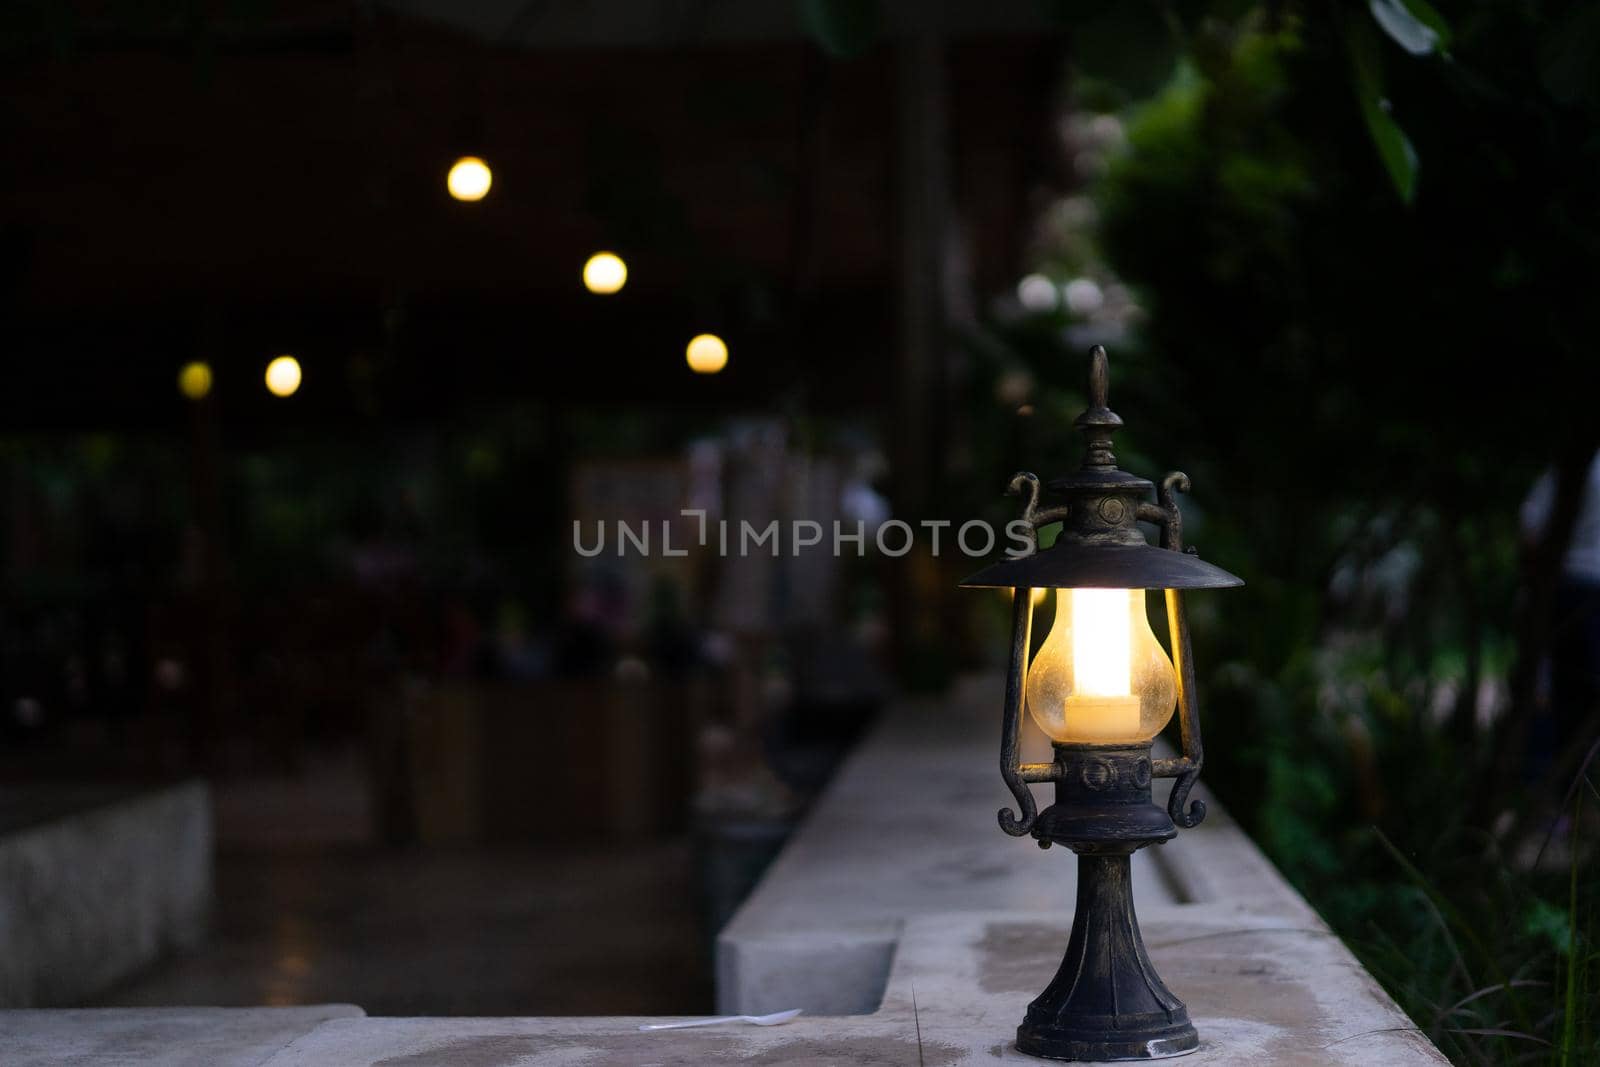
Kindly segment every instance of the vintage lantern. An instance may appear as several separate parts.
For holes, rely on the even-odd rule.
[[[1107,407],[1108,369],[1105,350],[1097,345],[1091,353],[1090,406],[1075,422],[1087,441],[1080,470],[1044,485],[1031,473],[1015,474],[1008,490],[1026,497],[1022,517],[1032,544],[1026,554],[994,564],[962,582],[965,587],[1008,587],[1014,590],[1012,646],[1004,698],[1000,770],[1020,809],[999,811],[1000,828],[1012,836],[1032,835],[1043,849],[1059,842],[1079,855],[1076,911],[1065,959],[1050,985],[1029,1006],[1017,1034],[1018,1050],[1046,1058],[1096,1061],[1175,1056],[1196,1048],[1198,1038],[1184,1005],[1157,976],[1141,940],[1131,894],[1130,857],[1138,848],[1165,841],[1202,821],[1204,804],[1186,800],[1203,762],[1199,718],[1184,599],[1185,590],[1239,586],[1243,581],[1185,550],[1176,493],[1189,491],[1187,475],[1169,472],[1158,486],[1118,469],[1110,440],[1123,421]],[[1019,729],[1023,705],[1054,744],[1052,763],[1019,763]],[[1030,664],[1032,608],[1035,589],[1055,590],[1055,623]],[[1146,618],[1145,591],[1163,590],[1172,658],[1157,641]],[[1176,758],[1152,759],[1152,742],[1177,710],[1183,753]],[[1056,802],[1038,813],[1028,782],[1054,782]],[[1152,778],[1175,778],[1165,812],[1152,802]],[[1038,550],[1037,529],[1058,522],[1063,526],[1052,548]],[[1148,544],[1138,522],[1152,523],[1160,532],[1160,547]]]

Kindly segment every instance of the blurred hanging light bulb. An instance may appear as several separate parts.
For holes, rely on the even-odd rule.
[[[583,267],[583,283],[590,292],[603,295],[614,294],[624,287],[627,279],[627,266],[620,257],[610,252],[599,252],[589,258]]]
[[[726,344],[717,336],[710,334],[701,334],[693,338],[687,346],[686,355],[688,365],[696,374],[714,374],[723,370],[728,361],[728,350]]]
[[[1059,291],[1054,283],[1042,274],[1032,273],[1021,279],[1017,287],[1017,299],[1027,311],[1039,313],[1055,310],[1058,305]]]
[[[1071,280],[1063,288],[1063,298],[1069,310],[1078,315],[1090,315],[1100,310],[1105,302],[1104,292],[1096,281],[1083,277]]]
[[[268,390],[277,397],[289,397],[297,391],[302,381],[302,370],[298,361],[291,355],[282,355],[272,360],[266,369],[265,380]]]
[[[457,160],[450,169],[447,178],[447,186],[451,196],[460,201],[471,202],[482,200],[489,192],[492,182],[492,174],[487,164],[480,157],[466,156]]]
[[[209,365],[202,361],[193,361],[183,366],[178,377],[178,387],[183,396],[191,400],[199,401],[209,394],[213,383],[213,373]]]

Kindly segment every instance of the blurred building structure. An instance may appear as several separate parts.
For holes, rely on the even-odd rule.
[[[846,559],[581,559],[568,538],[572,520],[669,520],[679,504],[756,517],[943,517],[942,480],[967,460],[956,392],[964,376],[960,332],[978,294],[1010,286],[1042,191],[1062,182],[1053,123],[1065,40],[1042,9],[939,4],[537,3],[308,3],[232,9],[29,7],[4,16],[1,130],[13,162],[0,173],[0,297],[11,386],[0,401],[7,530],[0,623],[0,775],[12,782],[212,780],[225,889],[269,855],[393,846],[499,848],[566,839],[694,838],[709,941],[887,691],[907,647],[939,637],[945,575],[928,561],[897,569]],[[446,172],[469,154],[493,171],[487,195],[468,203],[446,194]],[[584,290],[582,266],[601,249],[626,261],[626,285],[610,296]],[[690,373],[683,345],[704,331],[725,339],[730,358],[719,374]],[[303,375],[295,388],[264,387],[267,362],[291,353]]]

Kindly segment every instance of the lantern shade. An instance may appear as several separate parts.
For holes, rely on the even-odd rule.
[[[1224,588],[1244,585],[1239,577],[1187,553],[1143,545],[1081,543],[1061,543],[1024,557],[999,561],[963,580],[961,587],[1175,589]]]

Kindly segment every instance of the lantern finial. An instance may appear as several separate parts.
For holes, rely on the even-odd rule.
[[[1075,425],[1085,436],[1087,449],[1082,468],[1088,470],[1116,470],[1116,458],[1111,447],[1112,434],[1124,424],[1119,416],[1108,408],[1109,374],[1107,353],[1103,346],[1097,345],[1091,349],[1091,364],[1089,378],[1089,407],[1075,420]]]
[[[1106,408],[1108,404],[1109,373],[1107,352],[1103,346],[1095,345],[1091,350],[1090,387],[1090,407],[1095,408]]]

